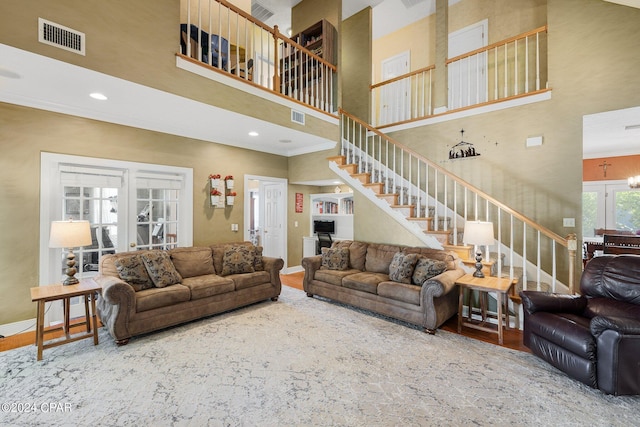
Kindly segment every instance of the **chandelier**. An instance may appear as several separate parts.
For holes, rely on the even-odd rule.
[[[640,175],[636,175],[638,176],[633,176],[628,178],[628,184],[630,188],[635,188],[633,189],[640,188]]]

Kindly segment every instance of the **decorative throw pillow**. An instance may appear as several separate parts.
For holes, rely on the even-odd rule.
[[[425,281],[442,273],[447,269],[447,262],[443,261],[436,260],[424,257],[420,257],[417,261],[413,274],[412,279],[413,284],[420,286],[422,286]]]
[[[139,254],[137,254],[116,259],[114,263],[118,272],[119,277],[133,287],[136,292],[146,289],[152,288],[154,284],[149,276],[143,260]]]
[[[250,273],[255,271],[254,266],[254,247],[242,245],[230,246],[226,247],[223,257],[223,265],[221,275],[226,276],[232,274]]]
[[[389,266],[389,277],[392,281],[401,283],[410,284],[412,276],[417,260],[417,254],[406,254],[402,252],[396,252]]]
[[[321,268],[332,270],[347,270],[349,265],[349,249],[345,248],[322,248],[322,255]]]
[[[263,247],[261,246],[255,246],[254,249],[254,261],[253,266],[255,271],[262,271],[264,270],[263,257],[262,258]]]
[[[182,278],[171,261],[169,254],[163,251],[154,251],[143,254],[142,257],[148,273],[156,287],[161,288],[182,282]]]

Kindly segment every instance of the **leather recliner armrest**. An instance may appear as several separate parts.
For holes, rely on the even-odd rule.
[[[592,334],[597,338],[606,330],[614,330],[626,335],[640,335],[640,320],[636,319],[610,316],[612,317],[596,316],[590,321],[590,329]]]
[[[529,314],[541,311],[544,312],[556,312],[582,314],[586,308],[587,302],[587,298],[583,296],[575,295],[557,294],[545,292],[531,291],[521,291],[520,295],[522,299],[524,310]]]

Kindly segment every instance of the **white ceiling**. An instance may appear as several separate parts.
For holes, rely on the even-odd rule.
[[[336,142],[209,105],[46,57],[0,44],[0,101],[134,127],[286,156],[297,155],[332,148]],[[102,92],[108,97],[108,101],[99,101],[88,97],[91,92]],[[260,135],[255,137],[248,135],[248,131],[256,131]]]

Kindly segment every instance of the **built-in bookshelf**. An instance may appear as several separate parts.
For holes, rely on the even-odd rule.
[[[324,193],[320,194],[313,194],[309,197],[311,202],[310,225],[309,236],[304,238],[303,256],[314,256],[316,249],[316,242],[317,238],[314,232],[314,221],[331,221],[335,223],[335,232],[330,234],[333,240],[352,240],[354,237],[353,216],[354,212],[354,206],[353,193]]]

